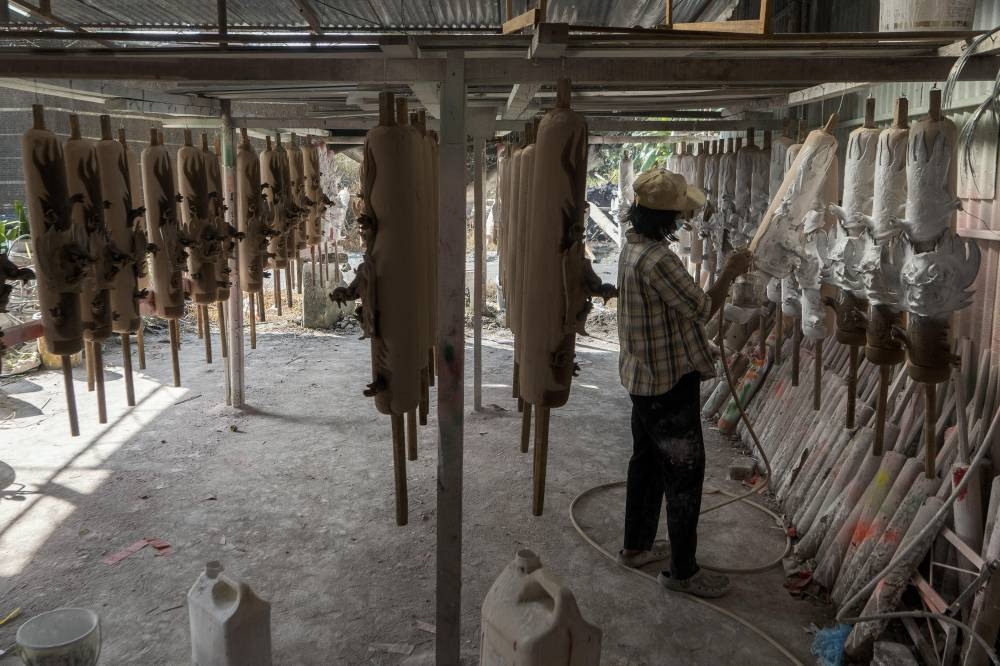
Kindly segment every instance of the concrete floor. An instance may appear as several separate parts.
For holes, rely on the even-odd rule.
[[[184,335],[182,388],[172,388],[166,337],[147,337],[148,368],[137,377],[137,408],[126,410],[118,346],[107,345],[109,424],[98,426],[94,395],[87,393],[82,369],[76,382],[83,436],[70,439],[58,373],[41,372],[0,387],[0,407],[16,408],[16,416],[0,422],[0,617],[19,606],[27,617],[58,606],[83,605],[101,613],[104,636],[103,664],[184,664],[189,651],[185,593],[209,559],[222,559],[228,573],[242,578],[271,603],[275,664],[433,664],[435,480],[435,417],[421,432],[420,460],[408,467],[411,525],[394,526],[389,423],[361,393],[370,373],[368,341],[271,322],[260,326],[258,349],[247,356],[247,410],[224,407],[222,364],[204,365],[200,340]],[[581,372],[568,405],[552,414],[546,515],[534,519],[529,513],[531,458],[518,452],[519,416],[510,397],[510,343],[493,337],[484,349],[486,413],[471,412],[471,381],[467,382],[463,636],[464,661],[478,663],[479,607],[491,583],[519,547],[530,547],[574,590],[584,616],[604,630],[602,664],[777,664],[785,661],[775,649],[731,619],[615,566],[583,541],[569,523],[567,510],[572,498],[589,487],[623,478],[630,450],[628,399],[618,384],[616,347],[590,338],[577,348]],[[786,595],[778,569],[763,574],[734,577],[735,591],[719,605],[760,625],[808,663],[808,625],[828,620],[828,609]],[[708,562],[746,567],[780,554],[784,538],[765,515],[739,504],[703,520],[701,558]],[[611,489],[580,503],[580,522],[608,549],[618,549],[624,493]],[[724,479],[733,451],[708,429],[709,487],[737,487]],[[149,547],[111,567],[100,560],[145,536],[168,540],[175,552],[160,558]],[[11,646],[18,622],[0,629],[0,649]]]

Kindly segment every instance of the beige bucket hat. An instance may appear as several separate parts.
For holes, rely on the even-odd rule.
[[[686,212],[697,210],[706,204],[706,195],[701,189],[688,184],[683,176],[660,168],[654,168],[640,174],[633,183],[633,188],[635,195],[635,201],[638,205],[655,210]]]

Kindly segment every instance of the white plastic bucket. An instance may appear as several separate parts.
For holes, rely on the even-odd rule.
[[[97,664],[101,648],[100,625],[98,614],[88,609],[80,608],[61,608],[32,617],[17,630],[16,639],[19,655],[27,666],[93,666]]]

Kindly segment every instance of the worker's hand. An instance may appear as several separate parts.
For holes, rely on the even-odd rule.
[[[733,252],[728,258],[724,270],[734,277],[747,273],[750,269],[753,256],[749,249],[744,249]]]

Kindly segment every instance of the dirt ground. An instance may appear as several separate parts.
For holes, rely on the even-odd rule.
[[[408,465],[410,526],[395,527],[389,423],[362,394],[370,372],[369,343],[348,332],[305,331],[289,320],[274,322],[273,311],[259,329],[258,350],[247,351],[247,408],[239,411],[223,405],[223,365],[205,365],[200,341],[187,328],[181,353],[183,388],[172,388],[167,340],[161,333],[147,337],[148,368],[136,376],[137,407],[125,407],[120,347],[110,342],[106,348],[109,424],[98,426],[94,393],[87,393],[83,369],[75,373],[82,437],[69,438],[59,373],[40,372],[2,382],[0,393],[0,462],[0,617],[19,606],[25,618],[59,606],[78,605],[96,609],[102,617],[105,664],[190,664],[185,594],[208,560],[217,559],[271,603],[275,664],[433,664],[436,425],[433,391],[430,425],[421,429],[420,459]],[[776,664],[786,661],[774,648],[734,620],[621,569],[590,547],[571,526],[567,509],[575,496],[593,486],[623,479],[630,451],[629,400],[617,382],[617,348],[599,338],[582,339],[577,351],[581,370],[568,405],[552,414],[545,516],[530,516],[531,457],[518,452],[520,417],[510,396],[511,349],[503,331],[493,329],[484,342],[484,412],[471,411],[471,347],[467,351],[462,654],[465,664],[478,663],[480,605],[491,583],[519,548],[530,547],[576,594],[583,616],[603,629],[603,665]],[[829,620],[828,608],[793,599],[783,590],[780,570],[734,577],[735,591],[718,604],[769,632],[804,662],[810,662],[808,627]],[[701,527],[701,560],[718,565],[754,566],[782,553],[783,534],[767,516],[742,504],[706,516]],[[624,499],[618,489],[595,494],[577,506],[581,526],[610,551],[619,548]],[[739,487],[724,477],[735,450],[708,428],[709,490]],[[174,552],[159,557],[148,547],[112,566],[101,559],[147,536],[167,540]],[[0,649],[12,646],[19,620],[0,629]]]

